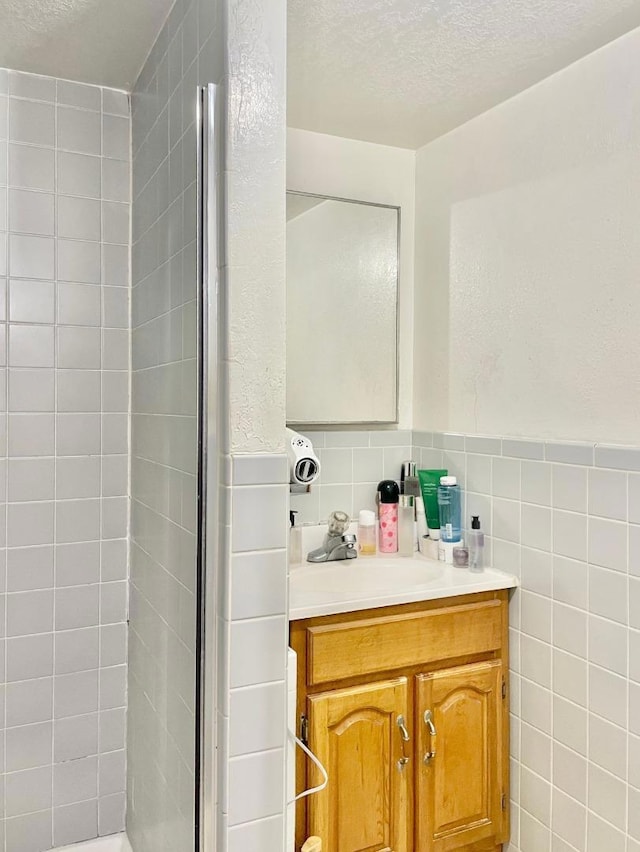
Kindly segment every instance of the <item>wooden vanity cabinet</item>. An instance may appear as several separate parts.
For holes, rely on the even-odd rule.
[[[323,838],[323,852],[497,852],[508,839],[508,592],[498,591],[291,622],[290,642],[298,656],[298,717],[303,737],[328,770],[330,784],[324,791],[299,801],[296,814],[296,850],[310,834]],[[298,792],[320,783],[320,774],[299,749],[296,760],[296,788]]]

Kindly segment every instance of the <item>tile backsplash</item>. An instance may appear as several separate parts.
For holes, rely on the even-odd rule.
[[[126,699],[129,352],[129,104],[125,93],[0,69],[0,377],[1,577],[4,621],[0,699],[3,750],[0,765],[3,792],[0,847],[13,850],[64,845],[123,829],[125,774],[124,737]]]
[[[350,509],[354,513],[366,505],[379,478],[399,475],[399,462],[411,457],[424,467],[446,467],[460,478],[465,498],[465,518],[480,513],[487,536],[487,556],[493,566],[518,576],[521,584],[511,600],[512,813],[511,852],[640,850],[640,820],[636,819],[640,802],[640,509],[640,448],[464,435],[397,432],[307,432],[327,467],[313,493],[292,498],[304,523],[322,521],[332,508]]]
[[[312,442],[321,464],[321,475],[308,494],[291,495],[291,509],[298,512],[297,523],[302,524],[324,523],[332,510],[341,509],[356,517],[359,510],[365,508],[374,508],[376,487],[380,480],[387,478],[399,478],[402,461],[412,457],[413,433],[409,430],[374,430],[370,431],[304,431]]]

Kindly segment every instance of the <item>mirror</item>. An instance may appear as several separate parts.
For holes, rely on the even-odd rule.
[[[286,338],[287,392],[287,422],[292,425],[312,425],[396,423],[398,419],[398,294],[400,209],[396,207],[294,192],[287,192],[287,315]]]

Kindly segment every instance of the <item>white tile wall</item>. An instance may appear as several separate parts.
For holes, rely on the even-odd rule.
[[[0,69],[0,422],[0,514],[2,617],[0,660],[3,670],[0,703],[2,726],[0,848],[32,852],[122,829],[124,817],[124,730],[127,597],[128,406],[128,331],[111,307],[116,302],[126,317],[129,298],[127,252],[129,209],[127,196],[114,215],[119,227],[103,232],[101,171],[112,163],[128,172],[129,148],[110,151],[107,142],[114,108],[128,133],[128,99],[123,93]],[[101,275],[101,260],[114,249],[124,250],[116,288]]]
[[[288,519],[288,462],[284,455],[235,455],[227,460],[230,473],[230,519],[233,532],[230,544],[230,574],[225,591],[219,602],[221,652],[228,662],[229,682],[222,684],[219,700],[222,717],[223,753],[228,755],[228,765],[220,767],[222,810],[218,831],[218,849],[223,850],[284,848],[286,700],[286,650],[288,643],[287,551]]]
[[[631,577],[637,532],[636,495],[640,493],[635,449],[494,439],[485,449],[473,436],[463,436],[465,455],[452,459],[466,489],[466,505],[485,499],[484,527],[492,532],[488,542],[495,566],[519,575],[522,585],[512,600],[512,681],[513,833],[509,850],[539,851],[632,849],[635,841],[632,803],[637,803],[639,777],[630,770],[635,758],[629,700],[638,683],[637,655],[638,638],[632,617]],[[445,443],[441,437],[416,436],[414,455],[426,454],[430,464],[450,465],[453,453],[443,450],[440,460],[433,455],[433,445]]]
[[[221,4],[215,0],[177,0],[135,85],[132,102],[133,174],[132,266],[132,526],[128,752],[128,832],[136,852],[175,852],[194,848],[194,828],[196,557],[197,368],[197,193],[197,86],[217,81],[223,66]],[[109,206],[103,209],[103,228],[117,234],[122,232],[118,214],[128,190],[127,176],[113,158],[101,175]],[[114,116],[107,129],[106,146],[115,158],[127,145],[123,119]],[[118,280],[118,254],[103,257],[103,273],[108,280]],[[117,323],[127,327],[120,304],[110,301],[105,307]],[[91,257],[75,257],[73,263],[91,265]],[[116,422],[110,440],[120,440]]]

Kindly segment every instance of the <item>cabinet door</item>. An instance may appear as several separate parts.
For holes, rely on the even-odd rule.
[[[417,677],[416,723],[418,744],[416,794],[416,847],[419,852],[445,852],[477,844],[474,848],[485,848],[484,842],[494,839],[486,848],[495,849],[502,837],[502,775],[503,763],[502,722],[502,665],[499,660],[453,668]]]
[[[327,769],[329,780],[326,790],[309,798],[309,820],[308,833],[323,838],[323,852],[411,852],[408,809],[414,769],[413,742],[404,742],[398,720],[402,715],[405,726],[409,726],[407,689],[407,678],[398,678],[392,680],[322,693],[308,698],[309,734],[310,747]],[[319,772],[311,772],[313,784],[320,783]],[[400,762],[404,752],[409,759],[404,764]]]

